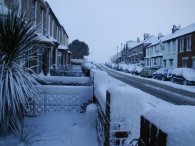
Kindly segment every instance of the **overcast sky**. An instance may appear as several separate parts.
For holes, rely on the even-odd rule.
[[[138,36],[142,41],[143,37],[143,33],[149,33],[153,35],[157,35],[160,32],[166,35],[171,33],[172,25],[181,25],[182,28],[195,22],[195,0],[47,0],[52,8],[57,17],[66,30],[69,36],[69,42],[71,42],[75,39],[80,39],[78,40],[84,41],[89,45],[91,54],[88,58],[98,62],[103,62],[107,61],[110,56],[116,54],[117,50],[117,46],[120,48],[122,42],[123,44],[129,40],[136,40]]]

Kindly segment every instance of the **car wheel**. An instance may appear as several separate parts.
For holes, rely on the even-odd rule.
[[[155,75],[153,75],[152,78],[155,79]]]
[[[162,77],[162,81],[165,81],[165,77]]]
[[[188,85],[188,84],[187,80],[184,80],[183,83],[183,85]]]
[[[171,82],[174,83],[174,79],[172,78],[171,77]]]

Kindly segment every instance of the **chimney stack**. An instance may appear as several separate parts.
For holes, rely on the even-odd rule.
[[[140,38],[138,36],[137,41],[138,42],[140,42]]]
[[[144,33],[144,40],[145,40],[150,37],[149,33]]]
[[[180,24],[179,26],[173,25],[172,32],[173,33],[174,33],[180,29]]]
[[[158,39],[159,39],[164,36],[162,33],[158,33]]]

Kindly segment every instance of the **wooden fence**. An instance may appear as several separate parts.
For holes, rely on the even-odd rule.
[[[141,116],[141,120],[140,125],[141,125],[140,132],[140,137],[139,146],[166,146],[167,141],[167,137],[168,135],[159,128],[157,127],[143,116]]]

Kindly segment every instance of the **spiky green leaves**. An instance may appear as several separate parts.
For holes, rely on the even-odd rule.
[[[35,34],[37,28],[33,26],[35,22],[27,21],[25,14],[21,12],[19,12],[15,9],[16,10],[9,11],[8,16],[0,16],[0,51],[3,55],[2,61],[3,63],[1,70],[0,91],[0,131],[6,133],[11,125],[15,123],[14,121],[19,121],[23,119],[24,114],[23,114],[28,105],[29,98],[36,100],[37,96],[40,96],[39,91],[37,88],[38,84],[36,80],[33,72],[27,69],[20,65],[21,61],[25,62],[26,61],[32,59],[32,48],[39,45],[39,38]],[[24,58],[27,53],[28,57]]]

